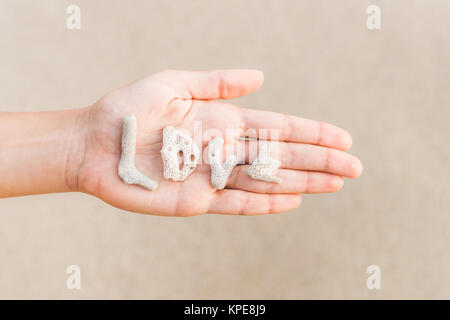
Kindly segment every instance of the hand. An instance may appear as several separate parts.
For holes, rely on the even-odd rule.
[[[351,145],[351,136],[343,130],[328,124],[281,114],[238,107],[218,100],[236,98],[247,94],[259,88],[263,81],[263,73],[251,70],[226,70],[206,72],[164,71],[109,93],[92,106],[86,109],[86,130],[84,152],[77,176],[77,186],[79,190],[93,195],[116,207],[135,212],[172,216],[189,216],[204,213],[246,214],[260,214],[287,211],[300,205],[302,193],[320,193],[337,191],[343,186],[343,177],[357,178],[363,169],[359,160],[345,152]],[[279,184],[250,179],[246,172],[248,165],[238,165],[233,171],[224,190],[216,190],[211,186],[209,165],[204,160],[184,182],[174,182],[163,178],[163,164],[160,153],[162,145],[162,129],[169,125],[187,130],[193,136],[194,121],[200,121],[204,130],[215,129],[224,135],[227,128],[239,128],[237,136],[249,129],[279,129],[279,157],[282,163],[277,175],[284,180]],[[134,113],[138,122],[136,153],[136,166],[138,170],[157,182],[159,187],[153,192],[135,185],[127,185],[118,177],[117,168],[121,153],[121,131],[123,117]],[[254,143],[231,139],[224,144],[237,144],[245,148],[245,144]],[[209,139],[204,136],[201,148],[206,149]],[[251,156],[246,163],[251,163]]]

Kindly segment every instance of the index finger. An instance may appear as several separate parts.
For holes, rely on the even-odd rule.
[[[266,131],[269,135],[272,129],[278,130],[278,140],[288,142],[304,143],[317,145],[346,151],[351,147],[352,141],[350,134],[346,131],[333,125],[323,122],[306,119],[290,115],[267,111],[251,109],[241,108],[240,112],[243,130],[243,134],[248,137],[271,140],[270,136],[262,137],[260,133]]]

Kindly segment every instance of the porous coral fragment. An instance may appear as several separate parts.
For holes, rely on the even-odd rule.
[[[228,178],[232,171],[235,166],[237,165],[238,161],[237,157],[235,155],[231,155],[222,165],[221,160],[221,152],[224,141],[221,137],[217,137],[209,141],[209,151],[208,153],[211,170],[211,182],[214,187],[219,190],[224,189]]]
[[[274,171],[278,169],[281,164],[280,160],[272,159],[271,154],[272,143],[268,141],[260,141],[259,146],[259,150],[257,158],[253,161],[252,165],[248,168],[247,172],[250,177],[254,179],[261,180],[269,182],[281,183],[282,179],[274,175]]]
[[[166,179],[170,179],[174,181],[183,181],[195,170],[200,154],[200,150],[189,135],[183,133],[170,126],[166,126],[163,131],[163,146],[161,150],[161,154],[164,164],[164,176]],[[178,155],[181,151],[183,155],[183,165],[181,170]]]
[[[135,164],[136,141],[137,131],[137,121],[135,115],[129,115],[124,118],[122,126],[122,152],[118,168],[118,173],[120,177],[125,183],[138,185],[150,190],[156,189],[157,183],[140,172],[136,169]]]

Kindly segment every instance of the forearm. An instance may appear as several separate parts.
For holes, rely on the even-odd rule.
[[[77,189],[78,169],[83,160],[84,148],[84,137],[86,130],[85,109],[32,113],[0,113],[0,197],[8,197],[33,194],[74,191]]]

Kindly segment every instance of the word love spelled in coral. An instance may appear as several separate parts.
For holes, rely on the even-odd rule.
[[[172,126],[168,126],[163,129],[163,143],[161,151],[161,155],[164,165],[164,178],[176,181],[183,181],[187,179],[196,168],[201,152],[199,148],[188,134],[182,132],[177,130]],[[119,177],[126,183],[140,186],[152,191],[157,188],[157,182],[143,174],[136,168],[135,161],[137,129],[137,118],[133,115],[129,115],[124,118],[122,126],[122,152],[118,168]],[[222,138],[217,137],[209,141],[209,150],[208,154],[211,171],[211,184],[218,190],[224,189],[229,176],[234,168],[238,163],[238,158],[233,155],[226,159],[224,163],[221,162],[221,152],[224,142]],[[247,174],[254,179],[270,182],[281,183],[281,179],[277,177],[274,173],[280,166],[280,161],[271,158],[271,149],[272,143],[267,141],[260,141],[260,146],[258,156],[247,170]],[[181,169],[179,153],[183,155]]]

